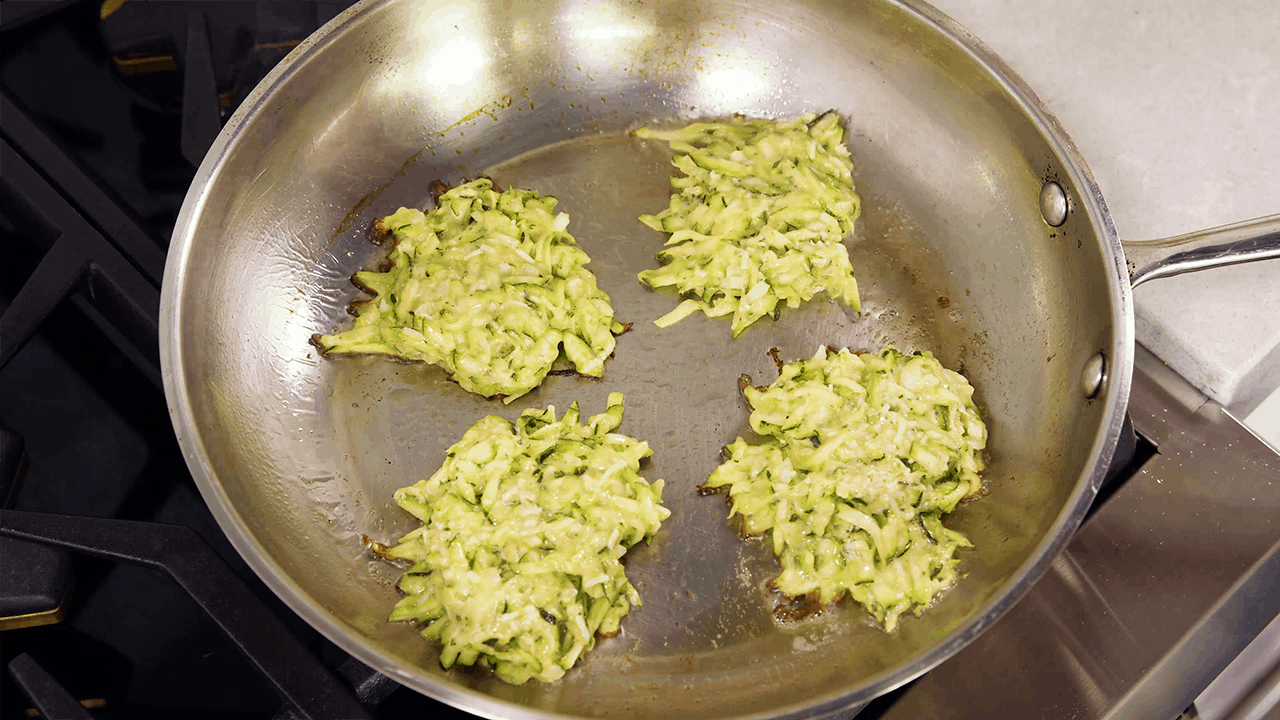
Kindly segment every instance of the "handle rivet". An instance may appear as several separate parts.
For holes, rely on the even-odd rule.
[[[1081,383],[1081,388],[1086,398],[1093,398],[1097,396],[1106,378],[1106,362],[1103,354],[1098,352],[1086,361],[1082,374]]]
[[[1065,192],[1058,183],[1051,181],[1045,183],[1042,187],[1039,200],[1041,213],[1046,223],[1052,227],[1059,227],[1065,222],[1068,212],[1068,205]]]

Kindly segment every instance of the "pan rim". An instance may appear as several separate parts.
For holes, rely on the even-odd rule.
[[[929,26],[972,59],[1023,111],[1061,162],[1066,175],[1079,194],[1071,199],[1073,212],[1084,212],[1095,232],[1106,264],[1112,329],[1108,348],[1109,380],[1097,402],[1107,403],[1082,473],[1060,513],[1030,557],[993,595],[990,601],[942,641],[905,664],[872,677],[851,690],[805,700],[768,712],[740,716],[746,718],[791,718],[825,714],[860,704],[901,686],[945,661],[991,626],[1043,576],[1073,536],[1089,508],[1104,477],[1116,445],[1128,405],[1134,356],[1134,325],[1131,289],[1122,247],[1104,199],[1085,160],[1055,117],[1024,81],[983,42],[952,19],[922,0],[885,0]],[[253,119],[286,81],[304,64],[362,15],[403,0],[361,0],[318,29],[271,70],[234,113],[202,161],[189,189],[173,231],[162,287],[159,337],[163,385],[174,430],[188,466],[206,504],[233,546],[255,573],[290,609],[344,650],[376,670],[417,691],[465,711],[486,717],[551,718],[575,717],[514,704],[421,672],[412,673],[307,594],[265,550],[230,500],[215,473],[197,424],[184,367],[182,308],[193,230],[213,185],[240,139],[236,129]]]

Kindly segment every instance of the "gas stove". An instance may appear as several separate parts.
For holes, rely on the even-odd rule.
[[[0,219],[5,259],[0,269],[0,503],[0,595],[0,660],[4,666],[3,717],[388,717],[467,717],[370,670],[319,635],[275,598],[240,559],[207,511],[181,458],[160,387],[156,328],[166,241],[196,164],[238,102],[287,50],[349,3],[260,3],[250,0],[98,2],[8,2],[0,6]],[[1130,411],[1134,439],[1075,539],[1031,592],[988,632],[939,668],[844,718],[1175,718],[1184,713],[1216,718],[1254,702],[1265,681],[1248,697],[1206,701],[1204,691],[1275,617],[1280,600],[1279,456],[1218,405],[1139,347]],[[1237,662],[1228,674],[1261,676],[1269,666]]]

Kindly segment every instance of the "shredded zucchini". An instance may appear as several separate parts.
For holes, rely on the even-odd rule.
[[[918,614],[957,579],[957,548],[972,546],[964,535],[943,526],[941,519],[963,499],[979,493],[987,431],[972,400],[973,388],[964,377],[943,367],[929,352],[906,356],[890,347],[877,354],[821,351],[810,360],[784,365],[777,380],[765,389],[746,388],[751,428],[766,438],[758,445],[739,438],[726,448],[728,460],[711,473],[705,488],[727,487],[733,505],[730,516],[741,515],[745,534],[769,532],[783,571],[773,582],[779,591],[791,597],[814,595],[824,604],[848,595],[867,609],[891,633],[903,612]]]
[[[852,232],[861,207],[852,179],[852,162],[836,112],[821,115],[807,114],[785,122],[739,118],[723,123],[696,123],[675,131],[658,131],[647,127],[636,130],[635,136],[666,141],[676,153],[673,163],[682,174],[671,181],[676,190],[666,211],[639,217],[643,224],[671,235],[658,257],[663,267],[640,272],[639,279],[655,289],[670,288],[688,298],[654,324],[665,328],[700,310],[709,318],[733,314],[731,330],[735,338],[758,319],[780,311],[779,302],[793,308],[824,291],[859,311],[858,289],[843,238]]]
[[[358,272],[354,281],[377,296],[360,306],[353,329],[312,339],[326,353],[374,353],[433,363],[445,368],[464,389],[486,396],[504,396],[507,403],[537,387],[562,351],[579,374],[599,377],[624,326],[616,322],[608,295],[598,288],[594,275],[584,267],[590,260],[567,231],[568,215],[555,213],[556,198],[517,188],[496,192],[490,180],[481,178],[441,194],[437,208],[425,213],[404,207],[379,222],[395,238],[388,272]]]
[[[390,621],[415,621],[423,625],[422,636],[442,643],[441,662],[445,668],[482,662],[508,683],[520,684],[531,678],[549,682],[560,678],[595,641],[595,635],[617,634],[622,619],[641,601],[619,560],[630,547],[653,536],[670,512],[661,505],[662,479],[649,484],[639,473],[640,460],[652,454],[647,444],[614,432],[623,418],[622,393],[610,393],[607,410],[581,426],[576,402],[557,421],[554,408],[525,411],[513,424],[491,414],[474,425],[447,451],[445,463],[431,478],[395,492],[395,501],[424,524],[401,538],[386,556],[414,562],[398,583],[405,596],[391,612]]]

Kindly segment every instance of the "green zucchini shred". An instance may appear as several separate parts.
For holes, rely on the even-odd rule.
[[[711,473],[705,488],[727,487],[732,504],[730,516],[740,515],[745,534],[771,533],[773,551],[780,557],[781,573],[773,582],[779,592],[792,597],[816,595],[821,603],[835,602],[848,593],[892,633],[904,611],[918,615],[957,579],[957,548],[972,546],[964,535],[943,526],[942,517],[980,490],[987,430],[972,400],[973,388],[963,376],[945,368],[928,352],[908,356],[890,347],[877,354],[819,351],[812,359],[784,365],[777,380],[767,388],[743,390],[751,408],[750,427],[765,438],[759,445],[739,438],[726,448],[728,460]]]
[[[441,642],[441,666],[483,664],[508,683],[521,684],[531,678],[548,683],[561,677],[595,642],[595,636],[616,634],[632,606],[641,606],[639,594],[626,577],[620,559],[629,548],[652,537],[670,512],[661,504],[663,481],[647,482],[640,474],[639,461],[652,454],[648,444],[614,432],[623,418],[622,393],[610,393],[607,410],[581,425],[576,401],[557,421],[554,407],[526,410],[513,424],[493,414],[477,422],[447,451],[445,462],[431,478],[395,491],[395,501],[424,524],[401,538],[385,555],[414,563],[397,585],[406,595],[390,613],[390,622],[413,621],[422,625],[421,636]]]
[[[671,288],[687,299],[654,324],[665,328],[700,310],[708,317],[731,315],[734,338],[759,319],[778,312],[782,303],[793,309],[823,291],[860,312],[860,300],[851,262],[841,239],[854,231],[854,222],[860,213],[860,200],[854,189],[851,159],[836,112],[821,115],[807,114],[787,121],[735,118],[727,122],[696,123],[675,131],[659,131],[644,127],[634,132],[637,137],[666,141],[676,154],[672,164],[684,175],[672,178],[673,193],[668,209],[639,219],[651,228],[672,235],[658,256],[663,267],[641,271],[638,279],[656,289]]]
[[[598,288],[594,275],[584,267],[590,260],[567,231],[568,215],[555,213],[557,198],[514,187],[500,193],[484,177],[443,193],[429,213],[404,207],[379,222],[395,239],[388,272],[358,272],[354,280],[376,296],[359,307],[353,328],[314,339],[325,354],[384,354],[441,365],[465,390],[486,396],[504,396],[507,403],[538,387],[562,351],[579,374],[599,377],[615,346],[614,335],[621,333],[607,294]]]

